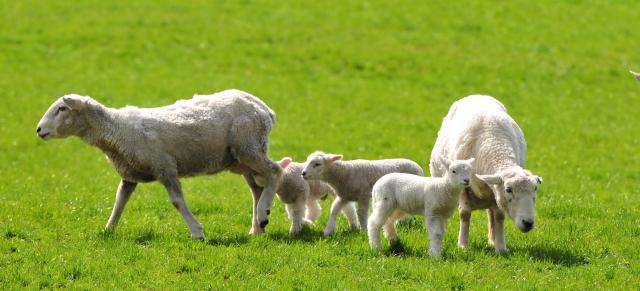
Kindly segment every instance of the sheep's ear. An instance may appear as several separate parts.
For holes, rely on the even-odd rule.
[[[475,158],[469,158],[471,159],[466,160],[469,164],[473,165],[474,161],[475,163]]]
[[[635,73],[637,72],[630,71],[630,72],[636,79],[640,80],[640,73]]]
[[[343,155],[330,154],[328,157],[329,159],[329,161],[334,162],[340,160],[342,160],[343,156]]]
[[[445,157],[441,156],[440,157],[440,162],[444,165],[445,169],[447,169],[448,170],[450,166],[451,162],[451,160]]]
[[[538,176],[536,176],[536,180],[538,184],[542,184],[543,180],[542,177]]]
[[[77,95],[67,95],[62,97],[63,102],[73,110],[82,110],[86,105],[87,98]]]
[[[284,158],[278,162],[278,163],[282,169],[288,168],[287,167],[292,161],[293,160],[289,157],[286,157]]]
[[[477,175],[476,173],[476,177],[489,185],[497,185],[502,184],[502,178],[498,175]]]

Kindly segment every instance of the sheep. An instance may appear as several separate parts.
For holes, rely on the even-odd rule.
[[[430,169],[432,176],[441,177],[445,174],[446,168],[440,161],[439,157],[443,156],[452,159],[464,159],[475,158],[471,187],[460,195],[459,205],[460,225],[458,244],[461,248],[467,248],[471,211],[479,209],[488,209],[488,242],[495,247],[496,253],[508,253],[504,236],[504,226],[505,212],[522,232],[529,232],[534,226],[534,219],[536,191],[542,179],[525,169],[526,151],[526,144],[523,133],[517,124],[508,114],[505,106],[493,97],[480,95],[472,95],[456,101],[451,107],[443,122],[431,154]]]
[[[409,215],[423,215],[430,240],[429,254],[433,257],[440,257],[443,239],[448,220],[458,204],[458,199],[461,192],[470,185],[471,173],[474,159],[456,161],[452,161],[446,158],[440,158],[441,162],[447,170],[443,177],[425,177],[402,173],[393,173],[385,175],[375,183],[372,190],[373,206],[373,211],[368,221],[368,232],[370,247],[375,251],[381,250],[380,231],[384,224],[385,235],[393,245],[399,241],[395,226],[397,220]]]
[[[336,191],[336,198],[333,202],[331,207],[329,220],[324,232],[325,237],[335,233],[337,215],[344,206],[349,202],[355,201],[358,205],[357,213],[360,226],[361,229],[366,230],[368,210],[372,187],[377,180],[383,176],[390,173],[408,173],[423,176],[424,174],[422,168],[415,162],[406,159],[366,160],[358,160],[342,161],[342,155],[334,154],[329,154],[319,151],[317,151],[308,156],[306,165],[302,173],[303,178],[307,180],[320,180],[329,183]]]
[[[275,113],[258,98],[248,93],[237,90],[226,90],[212,95],[195,95],[191,100],[181,100],[171,105],[154,108],[140,108],[129,106],[119,109],[109,108],[89,97],[71,94],[60,97],[49,108],[37,125],[37,134],[44,140],[77,136],[85,142],[102,150],[121,178],[113,209],[105,228],[115,229],[124,208],[138,183],[158,181],[164,185],[174,206],[186,222],[194,239],[204,239],[203,228],[190,211],[184,199],[179,178],[205,174],[213,174],[226,170],[243,175],[253,194],[253,216],[250,234],[258,234],[264,232],[282,169],[268,158],[268,136],[275,122]],[[257,186],[254,179],[255,174],[265,177],[264,187]]]
[[[294,235],[299,233],[304,225],[309,224],[313,224],[319,217],[321,213],[321,207],[317,200],[324,199],[329,195],[335,196],[335,190],[328,184],[319,180],[304,180],[301,174],[304,167],[304,163],[300,163],[292,162],[292,158],[286,157],[278,162],[283,171],[278,188],[276,192],[279,199],[285,204],[289,219],[292,221],[290,233]],[[349,203],[341,210],[348,220],[351,227],[357,227],[358,223],[354,203]],[[260,185],[263,183],[261,177],[256,176],[256,182]]]
[[[640,73],[635,73],[637,72],[630,71],[631,74],[638,80],[640,80]]]

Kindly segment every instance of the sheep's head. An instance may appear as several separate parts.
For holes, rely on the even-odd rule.
[[[497,174],[493,175],[476,175],[477,178],[485,182],[493,189],[498,207],[509,215],[519,229],[524,232],[530,231],[534,226],[535,205],[536,195],[538,184],[542,184],[542,178],[534,175],[530,172],[519,167],[515,167],[504,170]]]
[[[64,138],[78,133],[82,126],[81,116],[80,112],[86,107],[87,103],[91,98],[74,94],[70,94],[59,98],[52,104],[37,125],[37,132],[38,136],[44,139],[57,138]]]
[[[342,159],[342,155],[333,154],[329,154],[321,152],[315,152],[307,158],[305,167],[302,173],[302,177],[305,179],[315,180],[323,178],[324,170],[334,162]]]
[[[440,157],[440,162],[444,165],[447,170],[445,177],[449,183],[453,185],[462,187],[466,187],[470,186],[471,177],[473,169],[473,162],[476,160],[473,158],[466,160],[458,160],[452,161],[445,157]]]

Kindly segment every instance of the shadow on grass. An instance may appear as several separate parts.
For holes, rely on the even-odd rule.
[[[574,267],[589,264],[589,259],[582,255],[573,253],[569,250],[553,247],[541,245],[535,245],[522,248],[515,246],[511,247],[511,251],[515,254],[520,253],[524,253],[535,260],[543,262],[550,262],[556,265],[567,267]]]
[[[247,235],[223,235],[221,236],[210,239],[209,238],[206,242],[207,244],[213,246],[239,246],[245,244],[249,242],[249,236]]]
[[[303,243],[312,244],[324,240],[330,240],[337,241],[341,243],[347,243],[351,240],[356,239],[360,240],[363,233],[357,229],[339,230],[330,236],[325,238],[323,234],[323,230],[310,228],[311,227],[305,227],[298,235],[292,235],[286,231],[276,231],[268,233],[267,237],[272,240],[283,243],[291,244],[292,243]]]

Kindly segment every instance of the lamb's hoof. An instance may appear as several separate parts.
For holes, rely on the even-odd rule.
[[[460,244],[459,242],[458,247],[463,250],[467,250],[468,248],[467,244]]]
[[[193,235],[192,233],[191,238],[191,239],[196,240],[203,241],[205,240],[205,236],[203,234],[197,235]]]
[[[313,221],[306,219],[305,218],[302,222],[303,225],[313,225],[314,223]]]
[[[505,249],[496,249],[495,251],[496,255],[508,255],[509,251],[507,248],[503,248]]]
[[[329,231],[325,230],[323,234],[324,237],[326,238],[332,235],[334,232],[333,230]]]
[[[259,235],[263,233],[264,233],[264,229],[259,227],[252,227],[249,232],[249,235]]]

